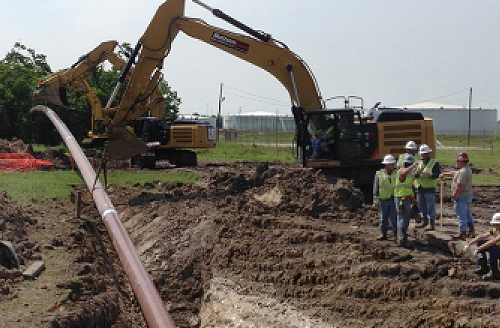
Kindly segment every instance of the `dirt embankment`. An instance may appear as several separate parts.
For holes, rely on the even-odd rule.
[[[21,207],[18,203],[12,201],[5,191],[0,191],[0,240],[10,242],[14,249],[20,265],[24,265],[29,260],[40,259],[40,245],[30,237],[27,231],[30,225],[36,225],[38,216],[35,210]],[[10,267],[12,262],[7,253],[7,258],[1,258],[0,262],[5,265],[0,265],[0,302],[14,298],[17,294],[17,286],[22,280],[22,276],[20,271],[14,268],[8,269],[6,267]]]
[[[483,281],[471,273],[474,265],[465,260],[419,243],[414,249],[400,248],[390,241],[376,241],[378,216],[374,207],[361,205],[362,194],[349,182],[341,180],[333,186],[321,172],[276,163],[272,164],[237,164],[218,167],[200,167],[207,175],[194,185],[169,185],[154,181],[131,189],[110,186],[108,191],[145,265],[177,327],[496,327],[500,316],[498,301],[500,290],[498,283]],[[84,193],[84,214],[64,242],[64,246],[79,252],[74,266],[75,278],[59,287],[71,290],[67,298],[59,303],[50,321],[51,327],[86,327],[91,326],[146,327],[102,224],[87,193]],[[495,204],[495,195],[486,191],[477,196],[481,204]],[[487,212],[480,212],[478,219],[487,222]]]

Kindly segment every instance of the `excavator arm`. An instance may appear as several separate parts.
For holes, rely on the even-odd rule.
[[[293,106],[300,107],[306,110],[318,110],[323,109],[322,99],[314,77],[307,64],[287,47],[271,38],[268,42],[264,42],[253,37],[235,33],[219,28],[210,25],[199,19],[187,18],[176,19],[176,24],[181,31],[190,36],[233,55],[267,71],[280,81],[289,93],[291,100]]]
[[[293,106],[308,110],[317,110],[325,108],[315,79],[312,73],[304,61],[283,44],[273,39],[267,34],[263,37],[259,37],[259,32],[253,30],[218,10],[210,8],[199,1],[195,1],[211,11],[217,16],[252,34],[248,36],[212,26],[202,20],[184,17],[185,0],[168,0],[160,6],[144,34],[136,45],[134,56],[138,58],[132,75],[112,123],[117,124],[135,119],[145,113],[139,108],[134,108],[137,101],[146,95],[145,89],[151,88],[156,84],[158,71],[162,69],[164,58],[169,54],[173,41],[180,31],[191,37],[202,41],[246,61],[267,71],[278,79],[288,91]],[[131,63],[136,58],[130,58]]]
[[[95,70],[97,66],[107,61],[117,70],[122,70],[128,62],[113,51],[119,43],[116,41],[107,41],[102,43],[90,52],[82,57],[73,65],[69,68],[58,71],[38,81],[38,85],[35,91],[35,97],[40,100],[44,100],[52,104],[64,106],[68,106],[66,95],[66,90],[69,90],[86,95],[92,109],[92,131],[95,131],[95,125],[101,122],[107,126],[111,121],[111,117],[117,110],[117,108],[107,109],[103,109],[101,102],[91,86],[86,79],[91,71]],[[162,115],[163,103],[164,98],[156,87],[156,85],[149,85],[144,91],[149,95],[145,101],[137,102],[137,112],[143,113],[150,111],[154,116],[159,117]],[[158,81],[161,77],[158,71],[154,80]],[[134,70],[132,67],[129,74],[133,75]]]

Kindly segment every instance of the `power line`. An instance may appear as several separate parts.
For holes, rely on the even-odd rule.
[[[235,93],[229,92],[226,91],[225,94],[227,94],[238,97],[246,99],[253,101],[267,104],[275,106],[286,107],[290,107],[290,104],[285,104],[285,103],[272,100],[265,100],[247,96],[241,95]]]
[[[489,100],[485,100],[480,98],[475,97],[476,102],[477,101],[480,101],[486,103],[497,106],[499,106],[499,102],[494,102]]]
[[[289,106],[289,103],[286,103],[282,101],[275,99],[266,97],[253,93],[249,92],[236,88],[224,84],[224,87],[245,94],[255,97],[257,97],[256,101],[263,99],[270,101],[276,104],[279,104]],[[232,94],[238,96],[239,96],[243,98],[246,98],[242,96],[237,94]],[[254,99],[249,97],[248,97],[245,99]]]
[[[422,102],[428,102],[432,101],[449,97],[465,92],[467,92],[470,90],[468,89],[464,89],[446,95],[440,96],[433,98],[421,101]]]

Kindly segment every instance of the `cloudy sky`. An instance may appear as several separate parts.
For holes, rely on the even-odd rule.
[[[209,5],[218,9],[254,28],[271,34],[304,59],[312,69],[324,98],[341,95],[363,96],[366,109],[379,100],[387,107],[427,101],[468,106],[469,88],[473,88],[472,107],[500,108],[500,1],[496,0],[318,0],[314,1],[284,0],[203,0]],[[3,1],[0,13],[0,54],[2,58],[17,41],[45,55],[52,69],[56,70],[70,66],[82,55],[96,47],[101,41],[114,40],[135,44],[141,36],[162,0],[88,0],[84,1],[64,0],[17,0]],[[263,110],[273,112],[290,113],[288,94],[278,81],[262,70],[183,34],[179,34],[165,63],[164,74],[170,85],[182,97],[181,113],[217,114],[220,83],[224,84],[225,100],[222,104],[222,114]],[[235,29],[192,2],[186,0],[186,16],[202,18],[210,24],[231,30]]]

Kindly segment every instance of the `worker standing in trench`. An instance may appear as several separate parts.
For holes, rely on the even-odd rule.
[[[381,236],[376,239],[381,240],[387,240],[387,234],[389,222],[390,221],[394,234],[396,243],[397,241],[397,217],[396,208],[394,200],[394,190],[397,177],[397,172],[396,168],[397,160],[390,154],[384,156],[382,163],[384,168],[376,172],[373,188],[373,204],[379,208],[380,217],[379,220],[379,226],[381,230]]]

